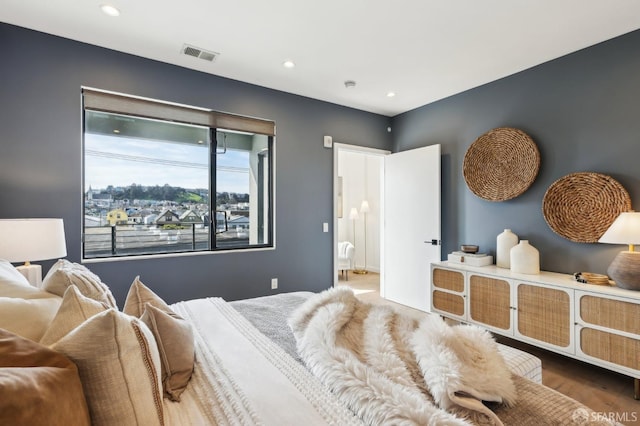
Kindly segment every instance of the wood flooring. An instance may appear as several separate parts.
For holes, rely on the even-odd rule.
[[[500,336],[495,336],[498,342],[523,350],[536,356],[542,360],[543,376],[543,384],[582,403],[595,411],[626,425],[640,425],[640,401],[633,399],[634,387],[634,382],[632,378],[533,346],[515,340]],[[420,311],[382,299],[379,292],[379,275],[375,273],[369,273],[360,275],[349,272],[347,281],[341,276],[337,285],[347,285],[354,289],[357,295],[361,300],[376,304],[387,304],[393,306],[400,311],[409,315],[419,317],[427,314]]]

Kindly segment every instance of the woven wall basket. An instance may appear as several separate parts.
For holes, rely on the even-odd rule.
[[[621,212],[631,211],[631,202],[629,194],[621,184],[611,177],[603,174],[582,172],[567,175],[554,182],[547,190],[544,196],[542,208],[544,217],[550,228],[557,234],[574,242],[591,243],[596,243]]]
[[[540,156],[537,146],[527,134],[520,130],[513,128],[496,128],[482,135],[468,148],[463,161],[463,175],[469,189],[480,198],[491,201],[505,201],[516,197],[526,191],[536,178],[540,165]]]

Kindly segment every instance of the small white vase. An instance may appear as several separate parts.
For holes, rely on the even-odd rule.
[[[509,229],[505,229],[502,233],[497,236],[496,263],[498,267],[509,269],[510,267],[510,249],[518,244],[518,236]]]
[[[513,272],[527,274],[540,274],[539,257],[539,251],[534,247],[530,245],[528,240],[521,240],[519,244],[513,247],[510,252],[510,257],[511,269]]]

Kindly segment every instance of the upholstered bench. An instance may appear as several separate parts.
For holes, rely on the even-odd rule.
[[[535,356],[521,350],[501,344],[499,344],[499,349],[511,371],[515,374],[528,379],[536,383],[542,383],[542,364],[540,359]]]

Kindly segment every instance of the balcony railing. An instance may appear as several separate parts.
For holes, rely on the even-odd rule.
[[[188,252],[209,250],[209,227],[199,223],[163,226],[159,225],[145,225],[141,224],[92,227],[85,226],[84,231],[84,258],[93,258],[149,254]],[[241,247],[249,244],[248,230],[244,229],[240,231],[224,231],[215,235],[216,247],[221,248]]]

